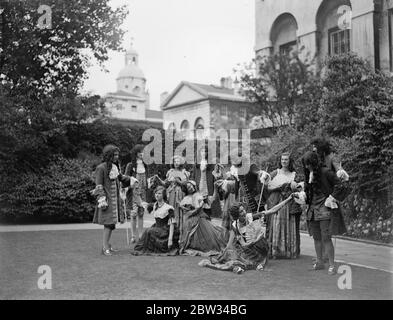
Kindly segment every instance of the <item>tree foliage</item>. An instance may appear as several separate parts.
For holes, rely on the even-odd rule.
[[[66,145],[66,126],[71,123],[79,124],[90,120],[104,117],[108,113],[100,96],[78,93],[87,74],[87,69],[91,55],[103,66],[108,57],[109,50],[121,50],[120,45],[124,32],[120,27],[127,13],[125,6],[113,10],[108,0],[98,0],[93,2],[86,0],[50,0],[45,3],[51,10],[51,28],[42,29],[38,25],[41,14],[37,10],[43,3],[38,0],[2,0],[1,26],[0,79],[2,84],[0,91],[0,109],[2,116],[0,120],[0,164],[2,168],[26,171],[37,171],[49,163],[50,155],[59,153],[68,156],[64,150]]]
[[[296,106],[304,99],[305,90],[314,80],[314,75],[311,68],[311,62],[306,59],[301,59],[296,51],[291,53],[280,53],[264,57],[260,57],[253,61],[250,65],[245,65],[243,69],[238,71],[242,74],[241,79],[241,85],[243,94],[251,101],[255,103],[254,114],[260,115],[264,118],[268,119],[273,127],[278,127],[294,123]]]
[[[37,9],[44,3],[40,0],[3,0],[1,18],[1,43],[0,72],[3,82],[9,82],[15,95],[26,94],[31,90],[35,93],[46,94],[50,92],[77,92],[85,77],[91,55],[102,65],[108,58],[109,50],[121,50],[121,42],[124,32],[120,27],[128,12],[124,6],[114,9],[109,4],[109,0],[99,0],[95,1],[83,0],[47,0],[45,4],[51,8],[52,28],[40,28],[38,24],[41,14]]]

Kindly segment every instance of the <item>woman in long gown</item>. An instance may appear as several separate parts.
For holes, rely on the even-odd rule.
[[[269,210],[256,214],[246,213],[245,206],[241,203],[236,204],[230,208],[229,212],[233,220],[230,236],[227,246],[218,257],[213,257],[200,261],[199,266],[225,271],[232,271],[235,273],[240,274],[247,270],[264,270],[268,260],[269,244],[265,237],[266,231],[263,223],[264,217],[275,213],[292,200],[293,196],[291,194],[289,197]]]
[[[297,258],[300,253],[300,229],[299,231],[300,218],[302,211],[299,205],[293,199],[291,202],[269,218],[269,232],[270,254],[271,258],[288,258],[290,259]],[[298,190],[297,175],[293,167],[293,161],[288,153],[281,154],[279,168],[271,174],[272,178],[268,185],[268,189],[270,193],[267,203],[270,208],[281,202],[289,196],[293,192]]]
[[[180,249],[180,254],[197,255],[217,255],[225,247],[226,243],[225,235],[224,231],[221,227],[213,225],[210,220],[210,216],[205,213],[205,208],[210,208],[210,205],[217,193],[217,187],[214,196],[205,199],[197,190],[196,183],[193,181],[188,181],[185,188],[186,195],[181,203],[181,208],[183,211],[183,216],[184,220],[183,231],[184,241]]]
[[[166,178],[163,182],[157,175],[155,180],[160,184],[166,187],[166,191],[168,199],[168,204],[174,208],[174,219],[180,231],[179,245],[183,244],[184,238],[182,233],[183,227],[183,214],[181,209],[180,204],[183,199],[185,195],[182,186],[188,181],[190,177],[190,173],[184,168],[184,159],[178,155],[173,158],[173,167],[166,173]]]
[[[196,183],[201,194],[205,198],[213,196],[214,190],[214,183],[215,177],[213,173],[216,171],[216,165],[208,162],[208,148],[209,147],[205,146],[200,149],[192,173],[192,178]],[[212,200],[211,207],[211,213],[216,217],[222,217],[222,210],[219,198],[217,198]]]
[[[163,255],[161,254],[170,255],[175,255],[178,251],[178,245],[179,233],[174,218],[174,208],[165,202],[164,200],[166,196],[164,187],[160,186],[155,190],[156,203],[148,209],[154,216],[155,220],[155,224],[151,227],[145,230],[138,242],[131,253],[134,255],[150,255],[154,254]]]

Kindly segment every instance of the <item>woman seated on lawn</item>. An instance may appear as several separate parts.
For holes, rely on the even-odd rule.
[[[210,209],[210,205],[217,196],[217,187],[215,183],[215,190],[213,196],[205,198],[197,191],[197,187],[195,182],[190,180],[184,187],[184,191],[186,195],[180,204],[183,214],[184,223],[183,228],[183,233],[182,246],[180,249],[180,254],[199,255],[209,256],[212,255],[217,255],[225,247],[226,243],[225,234],[223,228],[212,225],[210,217],[206,212]]]
[[[216,258],[205,259],[200,262],[199,266],[226,271],[232,271],[238,274],[242,273],[246,270],[263,270],[268,260],[269,245],[265,237],[265,229],[263,225],[263,219],[265,215],[270,215],[277,212],[291,200],[292,196],[270,210],[255,214],[247,213],[243,204],[239,203],[231,207],[229,212],[233,221],[230,234],[230,238],[226,247],[220,255]]]
[[[165,202],[166,196],[166,191],[164,187],[160,186],[156,188],[155,193],[156,203],[149,206],[148,211],[154,215],[155,220],[155,224],[149,228],[145,230],[140,239],[135,246],[133,251],[131,253],[134,255],[150,255],[155,254],[176,255],[178,250],[178,245],[179,233],[174,220],[174,208]]]

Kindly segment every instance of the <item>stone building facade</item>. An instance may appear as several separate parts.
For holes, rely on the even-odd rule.
[[[125,54],[125,67],[120,71],[116,80],[117,82],[117,91],[106,95],[106,104],[111,114],[112,121],[120,123],[124,125],[144,124],[153,126],[154,127],[162,128],[163,122],[163,116],[162,111],[150,110],[150,98],[148,90],[146,88],[146,79],[142,70],[139,66],[139,56],[136,50],[131,47]]]
[[[366,59],[377,69],[393,73],[393,0],[255,0],[256,28],[256,38],[255,51],[257,56],[263,56],[271,54],[272,52],[287,51],[295,47],[300,48],[304,46],[305,50],[302,52],[316,58],[316,65],[320,66],[326,56],[351,51]]]
[[[252,116],[251,111],[252,104],[239,94],[239,84],[236,80],[234,84],[230,78],[221,78],[221,85],[210,85],[193,83],[185,81],[181,82],[174,91],[163,100],[161,106],[164,116],[164,129],[173,129],[177,131],[188,131],[192,137],[196,130],[205,129],[205,136],[209,136],[209,130],[230,129],[239,129],[248,128],[249,123]]]

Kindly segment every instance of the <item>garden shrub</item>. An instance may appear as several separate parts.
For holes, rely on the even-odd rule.
[[[0,214],[1,220],[11,222],[39,222],[43,223],[56,222],[86,222],[92,220],[94,210],[95,200],[90,194],[90,190],[94,189],[94,182],[93,173],[91,169],[91,163],[85,160],[71,159],[67,159],[60,157],[51,163],[43,174],[31,173],[25,173],[18,177],[14,177],[16,182],[7,192],[2,194],[1,201]]]

